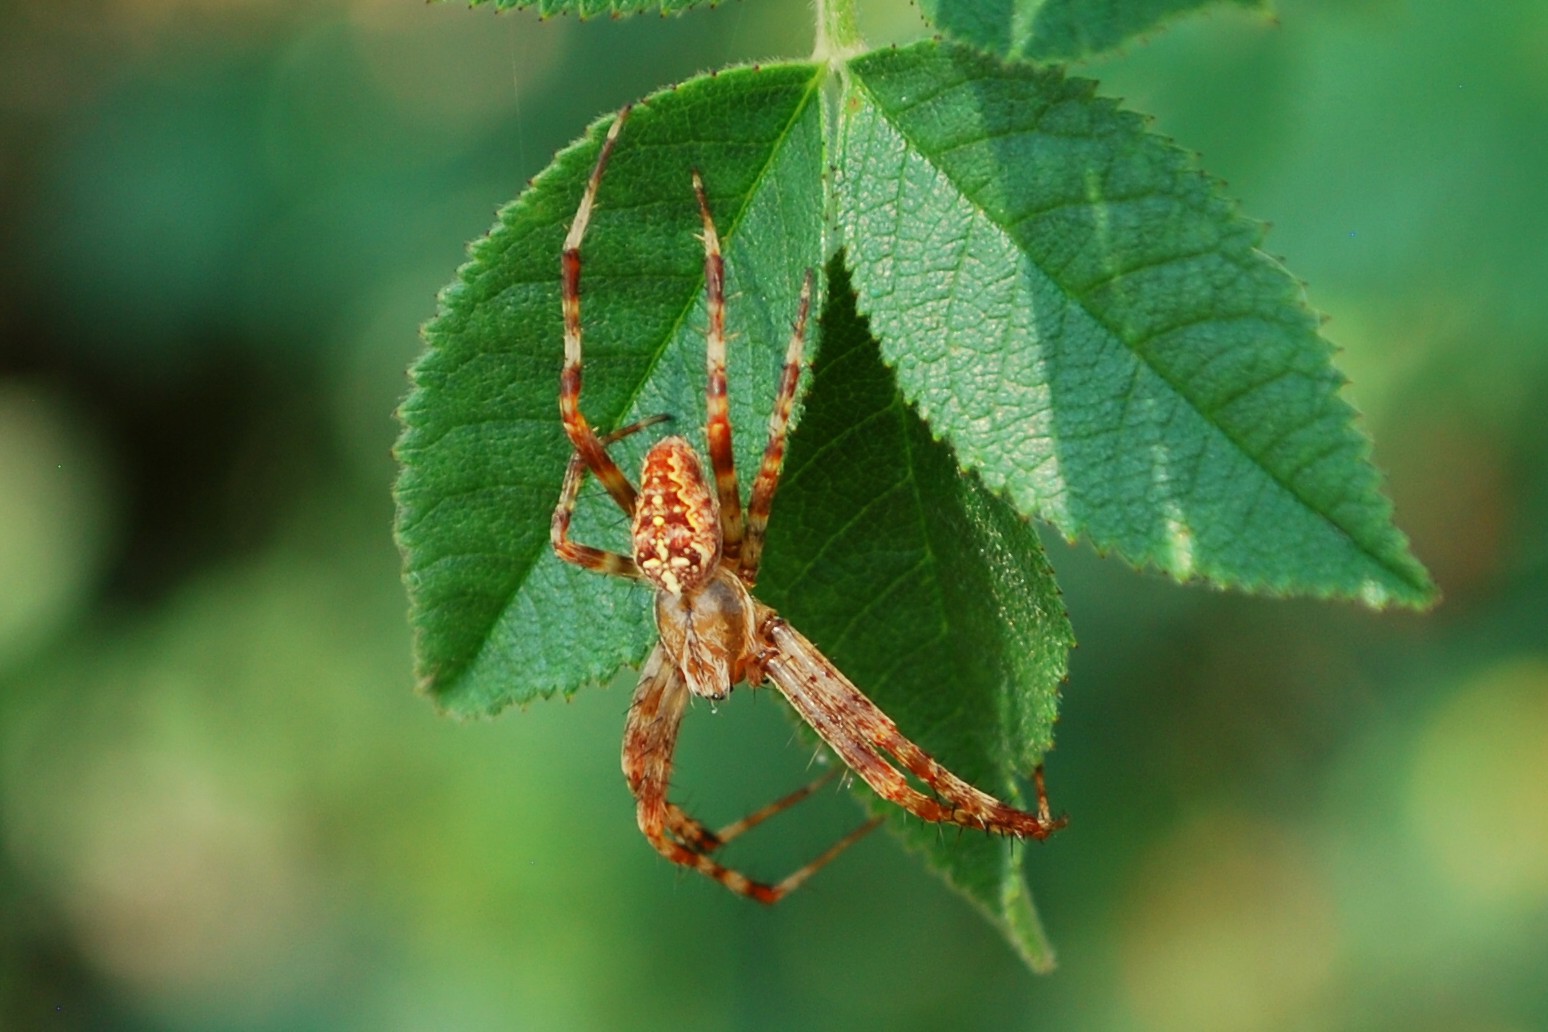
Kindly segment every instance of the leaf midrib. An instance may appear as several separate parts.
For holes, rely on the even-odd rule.
[[[723,238],[722,251],[728,253],[745,218],[791,132],[810,103],[821,77],[819,66],[812,66],[817,73],[811,80],[801,102],[796,105],[790,118],[769,149],[767,159],[758,170],[746,195],[746,202],[739,207],[725,229],[718,234]],[[678,336],[696,305],[704,286],[703,266],[700,262],[697,273],[692,279],[694,288],[688,294],[688,300],[666,333],[662,336],[637,383],[624,400],[624,404],[613,414],[614,425],[635,407],[670,345]],[[791,431],[798,413],[792,412]]]

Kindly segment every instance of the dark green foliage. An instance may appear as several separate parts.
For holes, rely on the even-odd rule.
[[[812,368],[813,384],[771,524],[769,557],[758,593],[799,627],[909,735],[961,776],[1007,800],[1020,800],[1014,773],[1031,771],[1051,745],[1058,690],[1072,638],[1056,586],[1033,527],[970,475],[961,475],[948,447],[937,440],[901,394],[854,302],[847,275],[835,259],[821,328],[822,350]],[[1018,861],[1019,844],[975,834],[947,835],[872,797],[873,808],[890,816],[892,829],[995,920],[1036,968],[1050,964]]]

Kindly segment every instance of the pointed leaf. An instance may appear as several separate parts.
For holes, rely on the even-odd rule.
[[[970,475],[961,475],[949,449],[932,435],[900,394],[855,306],[847,277],[837,263],[830,267],[830,292],[801,431],[794,439],[770,530],[768,563],[758,593],[799,628],[908,734],[960,776],[1008,801],[1022,803],[1014,775],[1029,771],[1051,745],[1057,697],[1072,639],[1060,597],[1033,527]],[[922,825],[857,782],[856,790],[906,843],[995,922],[1035,969],[1053,964],[1018,860],[1022,844],[971,833],[942,835],[939,827]]]
[[[1020,510],[1176,577],[1259,590],[1360,598],[1370,604],[1425,605],[1434,599],[1434,588],[1395,527],[1352,410],[1338,395],[1343,382],[1295,280],[1260,249],[1262,228],[1241,218],[1183,152],[1147,132],[1141,119],[1055,71],[1001,63],[950,44],[925,43],[854,60],[841,130],[839,207],[859,299],[906,396],[992,489],[1007,492]]]
[[[1224,2],[1247,8],[1263,8],[1265,0],[921,0],[920,8],[926,19],[946,36],[999,56],[1052,61],[1072,61],[1090,57],[1116,48],[1175,19]]]
[[[401,409],[397,529],[410,593],[419,676],[438,703],[459,714],[484,714],[610,676],[622,665],[639,661],[652,635],[649,596],[641,587],[567,566],[551,552],[547,531],[570,447],[560,425],[557,402],[562,349],[559,260],[562,243],[610,117],[558,156],[471,250],[472,259],[442,296],[440,314],[424,329],[428,350],[413,370],[414,389]],[[618,141],[583,250],[582,295],[586,372],[582,411],[603,431],[652,413],[671,413],[682,433],[695,435],[703,420],[704,359],[702,247],[689,170],[701,170],[722,237],[734,310],[732,416],[738,427],[765,425],[802,276],[820,262],[823,158],[818,69],[808,64],[734,70],[684,83],[636,108]],[[574,528],[578,540],[617,549],[625,546],[623,516],[597,491],[582,497]],[[738,461],[754,469],[762,444],[755,433],[738,435]],[[614,447],[620,461],[633,470],[647,441],[635,438]]]

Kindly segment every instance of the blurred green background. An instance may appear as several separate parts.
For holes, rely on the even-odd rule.
[[[1049,783],[1073,824],[1027,859],[1063,968],[1036,979],[979,917],[883,837],[870,839],[780,907],[766,911],[668,866],[639,838],[617,766],[626,684],[459,727],[414,695],[389,493],[395,408],[435,294],[503,203],[594,115],[701,69],[809,50],[810,14],[795,0],[756,0],[682,18],[582,23],[397,0],[0,0],[0,1025],[7,1029],[655,1029],[659,1028],[1532,1029],[1548,1027],[1548,363],[1548,11],[1539,0],[1281,0],[1279,22],[1222,10],[1088,69],[1226,180],[1325,312],[1405,528],[1448,595],[1434,614],[1371,614],[1351,605],[1258,599],[1175,586],[1051,541],[1079,639]],[[679,780],[694,807],[726,820],[800,782],[807,757],[775,701],[744,696],[688,721]],[[780,872],[855,818],[848,800],[833,796],[738,845],[735,859],[757,873]],[[866,7],[873,41],[918,36],[918,17],[900,0]]]

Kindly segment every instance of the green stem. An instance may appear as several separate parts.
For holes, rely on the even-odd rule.
[[[813,57],[814,61],[838,64],[864,51],[864,45],[859,32],[855,0],[816,0],[816,41]]]
[[[836,161],[840,144],[840,99],[847,87],[847,61],[866,50],[859,33],[855,0],[815,0],[816,36],[812,61],[827,68],[823,84],[824,123],[827,151],[831,161]],[[837,198],[833,176],[824,174],[825,216],[823,220],[823,253],[825,262],[835,257],[843,242],[837,218]]]

